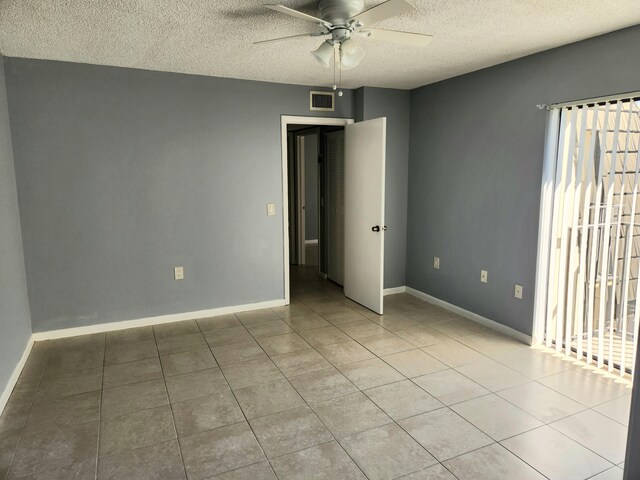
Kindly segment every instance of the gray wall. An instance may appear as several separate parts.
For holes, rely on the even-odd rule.
[[[385,222],[389,229],[385,235],[384,270],[384,287],[389,288],[405,285],[406,244],[407,224],[407,191],[409,156],[410,110],[410,91],[366,87],[356,90],[356,118],[361,121],[382,117],[387,117],[387,136],[385,186]]]
[[[7,58],[5,64],[33,331],[40,331],[272,300],[283,298],[283,238],[280,121],[281,114],[309,115],[308,87],[276,84],[47,61]],[[328,117],[353,117],[353,93],[347,90]],[[173,281],[173,266],[185,267],[185,281]],[[277,217],[266,216],[266,203],[276,202]]]
[[[318,239],[318,134],[304,136],[304,142],[305,150],[304,154],[305,166],[305,240],[314,240]]]
[[[31,333],[31,327],[25,273],[18,203],[14,170],[14,164],[6,96],[4,68],[0,56],[0,392],[1,394],[22,355]]]
[[[640,63],[628,60],[636,57],[640,38],[640,27],[635,27],[556,49],[411,91],[411,119],[408,230],[407,285],[528,334],[532,332],[535,270],[540,192],[546,113],[537,109],[536,104],[557,102],[640,90]],[[513,290],[516,283],[524,285],[524,300],[514,299]],[[489,271],[489,284],[482,284],[479,280],[481,268]],[[437,271],[432,268],[432,256],[440,256],[441,269]]]

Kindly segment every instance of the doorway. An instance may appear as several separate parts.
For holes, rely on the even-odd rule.
[[[290,265],[305,265],[307,245],[307,223],[314,218],[312,212],[307,213],[309,195],[307,186],[312,179],[307,179],[303,171],[317,168],[318,204],[318,272],[344,287],[345,296],[379,314],[383,313],[384,239],[384,180],[386,149],[386,117],[356,123],[350,119],[337,119],[283,116],[281,122],[282,143],[284,263],[285,303],[291,303],[290,282]],[[344,251],[339,262],[340,254],[335,251],[335,245]],[[317,154],[317,166],[312,160]],[[296,151],[295,159],[289,154]],[[335,165],[329,165],[331,157]],[[342,188],[334,188],[342,182]]]
[[[283,116],[281,122],[283,154],[282,162],[283,172],[284,238],[285,251],[284,256],[285,302],[290,304],[290,265],[308,265],[315,262],[313,258],[307,258],[309,253],[311,257],[317,252],[317,273],[324,278],[328,278],[326,264],[329,255],[326,251],[329,243],[327,236],[328,220],[332,217],[328,211],[328,202],[326,198],[326,164],[322,161],[326,153],[326,135],[331,132],[343,130],[344,126],[354,123],[353,119]]]
[[[287,136],[288,140],[288,184],[290,204],[289,217],[289,226],[290,264],[314,266],[322,273],[319,261],[319,233],[321,228],[320,221],[321,205],[323,201],[320,183],[323,165],[321,153],[321,128],[294,124],[288,126]]]

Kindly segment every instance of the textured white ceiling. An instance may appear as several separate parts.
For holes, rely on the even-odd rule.
[[[7,56],[47,59],[307,85],[331,85],[332,72],[316,63],[310,54],[322,41],[317,38],[295,39],[281,43],[253,46],[253,41],[313,31],[315,25],[262,8],[262,3],[278,3],[273,0],[0,0],[0,52]],[[426,48],[412,48],[366,39],[357,40],[366,48],[366,56],[357,68],[343,73],[343,85],[347,87],[372,86],[400,88],[412,88],[590,37],[640,23],[640,7],[637,0],[414,0],[417,8],[414,12],[379,23],[377,27],[433,34],[436,39]],[[282,0],[281,4],[315,14],[315,2],[307,0]],[[364,0],[368,8],[381,0]]]

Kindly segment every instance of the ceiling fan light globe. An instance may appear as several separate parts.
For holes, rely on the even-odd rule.
[[[326,67],[329,67],[334,54],[334,46],[326,40],[315,50],[311,52],[315,59],[320,63]]]
[[[350,69],[356,67],[361,61],[365,53],[363,48],[356,44],[351,40],[346,40],[341,45],[341,64],[344,69]]]

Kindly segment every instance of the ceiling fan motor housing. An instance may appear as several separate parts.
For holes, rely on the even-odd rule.
[[[360,13],[364,10],[364,0],[318,0],[318,8],[321,18],[335,26],[343,25],[347,25],[350,18]]]
[[[332,41],[335,43],[341,43],[350,38],[351,38],[352,31],[350,29],[346,28],[342,28],[338,27],[338,28],[332,30],[331,33],[332,37]]]

